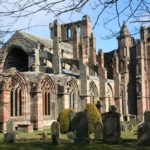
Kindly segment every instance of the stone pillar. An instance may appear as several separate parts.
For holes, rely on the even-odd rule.
[[[85,54],[85,47],[83,43],[81,43],[83,45],[80,45],[80,53],[79,57],[80,57],[79,63],[80,73],[80,83],[81,81],[80,86],[81,95],[83,96],[87,96],[88,94],[88,90],[89,82],[88,84],[89,80],[88,82],[89,78],[89,66],[87,65],[88,61],[88,60]],[[82,38],[81,41],[82,42]]]
[[[0,72],[3,72],[4,58],[2,56],[1,52],[0,54],[1,55],[0,58]]]
[[[78,33],[76,28],[74,28],[73,31],[73,58],[75,59],[79,59],[79,42],[80,36],[79,38],[79,33]]]
[[[61,59],[61,27],[57,20],[55,20],[53,26],[53,33],[54,31],[53,36],[54,36],[53,39],[53,72],[56,74],[58,74],[62,72]]]
[[[40,48],[40,44],[39,42],[37,48],[33,50],[33,64],[32,69],[33,71],[37,71],[37,72],[41,69],[39,68],[40,64],[39,55]]]
[[[108,78],[107,77],[107,71],[105,70],[104,63],[104,55],[102,50],[99,50],[98,55],[98,73],[99,77],[103,78],[104,79]]]
[[[42,92],[37,92],[36,95],[36,106],[35,106],[37,110],[36,113],[37,111],[36,118],[37,119],[36,122],[37,120],[36,127],[38,129],[40,128],[43,127],[43,105]]]
[[[31,118],[33,119],[31,120],[35,122],[34,127],[35,129],[39,129],[43,127],[43,95],[41,91],[38,86],[39,85],[35,83],[35,84],[32,85],[32,88],[31,95],[33,95],[33,106],[31,114],[32,116]]]
[[[121,93],[120,89],[121,91],[120,86],[121,76],[119,72],[119,60],[117,52],[115,50],[114,54],[113,63],[113,72],[114,86],[114,90],[115,104],[118,108],[119,113],[121,114],[121,118],[123,118],[123,113],[124,115],[122,108],[122,99],[120,93]],[[123,98],[123,95],[122,96]]]
[[[145,82],[145,68],[143,67],[144,65],[144,43],[143,43],[139,41],[140,42],[136,45],[138,46],[136,47],[140,57],[136,58],[138,59],[139,71],[137,74],[138,75],[137,82],[137,86],[136,84],[137,90],[137,110],[138,118],[139,120],[143,120],[144,116],[144,112],[146,111],[146,100],[145,96],[146,98]]]
[[[0,121],[2,124],[2,130],[3,132],[6,131],[6,124],[10,117],[10,92],[8,88],[6,86],[7,82],[3,81],[2,80],[2,85],[0,91],[0,100],[1,104],[0,109]]]
[[[91,34],[90,40],[90,44],[89,57],[89,63],[95,64],[96,62],[96,41],[94,36],[92,32]]]

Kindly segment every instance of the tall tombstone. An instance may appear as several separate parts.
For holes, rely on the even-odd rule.
[[[55,121],[53,123],[52,121],[51,128],[51,134],[52,144],[56,145],[60,143],[60,126],[59,122]]]
[[[14,125],[13,121],[9,120],[7,123],[6,129],[6,133],[4,135],[4,143],[14,143],[15,141],[16,134]]]
[[[144,123],[139,125],[138,128],[138,145],[150,145],[150,111],[146,111],[144,114]]]
[[[102,122],[99,121],[95,123],[94,128],[94,139],[97,140],[101,140],[103,137],[103,126]]]
[[[146,125],[150,125],[150,111],[146,111],[144,114],[144,122]]]
[[[75,143],[78,144],[89,144],[90,140],[89,136],[88,123],[87,116],[87,112],[83,111],[79,112],[78,111],[73,119],[72,118],[71,124],[70,131],[76,132]]]
[[[117,112],[117,107],[113,105],[111,105],[109,109],[109,112],[107,112],[103,114],[102,113],[103,125],[103,141],[106,143],[118,143],[120,140],[121,131],[120,128],[120,113]]]

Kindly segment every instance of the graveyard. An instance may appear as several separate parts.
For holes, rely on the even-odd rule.
[[[66,112],[69,114],[69,121],[68,130],[67,127],[64,131],[64,127],[62,128],[61,118],[63,115],[62,114],[59,116],[57,121],[52,121],[51,127],[40,130],[35,131],[28,133],[24,131],[15,130],[13,123],[11,120],[7,122],[7,129],[6,133],[0,133],[0,149],[7,150],[13,149],[20,150],[26,150],[24,149],[33,150],[45,150],[52,149],[56,150],[71,149],[75,150],[79,149],[88,150],[86,149],[113,150],[130,150],[134,149],[143,150],[149,150],[150,138],[150,130],[149,128],[150,124],[149,120],[150,113],[149,111],[145,112],[144,117],[144,122],[140,122],[136,120],[122,121],[120,119],[120,115],[117,111],[117,109],[114,105],[110,107],[109,112],[104,113],[99,116],[99,111],[97,115],[98,118],[103,117],[97,121],[92,126],[91,121],[94,122],[95,118],[96,118],[94,112],[97,113],[97,109],[93,111],[89,112],[89,109],[84,110],[86,111],[74,112],[70,111],[64,111],[66,116]],[[89,105],[89,108],[96,108],[94,105]],[[95,117],[93,120],[91,120],[93,116]]]
[[[3,135],[4,134],[0,133],[0,140],[1,144],[0,145],[0,149],[5,150],[15,149],[18,150],[27,150],[25,149],[32,150],[47,150],[51,149],[58,150],[63,150],[63,149],[67,150],[71,149],[75,150],[80,149],[84,150],[90,149],[109,150],[131,150],[135,149],[142,150],[149,150],[149,147],[147,146],[137,146],[137,141],[136,143],[137,136],[134,131],[136,130],[136,126],[132,131],[121,132],[121,138],[123,138],[126,143],[118,144],[104,144],[100,142],[98,143],[93,141],[93,143],[91,144],[84,145],[68,144],[67,142],[67,138],[65,134],[61,135],[61,143],[58,145],[52,145],[51,143],[50,134],[50,130],[46,130],[48,134],[48,139],[44,141],[45,140],[41,140],[41,133],[42,135],[43,131],[36,131],[32,133],[18,133],[16,143],[8,144],[2,144],[3,140]],[[91,135],[91,138],[93,138],[93,135]]]

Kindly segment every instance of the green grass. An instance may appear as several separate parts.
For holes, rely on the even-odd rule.
[[[129,146],[123,145],[116,145],[100,144],[95,144],[83,145],[79,145],[71,144],[73,145],[68,144],[58,145],[51,145],[49,141],[29,141],[25,142],[21,142],[13,144],[1,144],[0,147],[1,150],[52,150],[80,150],[78,149],[87,150],[149,150],[150,148],[148,147],[140,147],[133,144]]]
[[[94,143],[87,145],[80,145],[70,144],[66,144],[66,135],[61,135],[62,143],[59,145],[52,145],[50,139],[50,130],[46,130],[48,134],[49,139],[48,139],[45,141],[40,140],[41,136],[41,135],[43,131],[35,131],[32,133],[28,133],[18,132],[17,137],[18,140],[13,144],[0,144],[0,150],[51,150],[49,149],[56,150],[76,150],[80,149],[85,150],[149,150],[150,148],[150,147],[143,146],[145,147],[137,146],[136,140],[137,138],[135,131],[129,131],[123,132],[121,133],[121,137],[125,143],[112,145],[104,144],[99,144],[95,141],[92,142]],[[3,135],[4,134],[0,133],[0,143],[2,143],[3,139]],[[93,134],[91,134],[90,137],[93,138]]]

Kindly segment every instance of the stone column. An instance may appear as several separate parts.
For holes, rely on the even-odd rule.
[[[39,66],[40,66],[39,54],[40,48],[40,43],[38,43],[37,48],[33,50],[33,61],[32,70],[35,71],[39,71],[40,70]]]
[[[90,44],[89,57],[89,63],[95,64],[96,62],[96,40],[92,32],[91,34],[90,40]]]
[[[38,85],[36,84],[34,85],[33,86],[33,91],[31,91],[31,94],[34,95],[33,104],[33,112],[31,112],[32,118],[35,123],[34,127],[35,129],[39,129],[43,127],[43,99],[42,95],[43,96],[41,91],[42,90],[38,89]]]
[[[61,59],[61,26],[56,19],[54,22],[53,29],[53,33],[54,31],[53,36],[54,36],[53,39],[53,72],[56,74],[58,74],[62,72]]]
[[[105,70],[104,63],[104,55],[103,50],[99,50],[98,55],[98,74],[101,78],[106,79],[107,77],[107,71]]]
[[[80,41],[79,33],[78,33],[76,28],[74,28],[73,31],[73,58],[75,59],[79,59],[79,39]]]
[[[0,89],[0,105],[1,103],[0,110],[0,121],[2,124],[2,130],[3,132],[6,131],[6,124],[10,117],[10,91],[7,86],[6,84],[8,83],[4,81],[2,81],[2,85]]]

